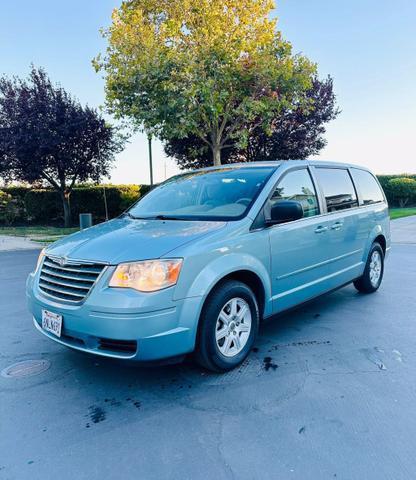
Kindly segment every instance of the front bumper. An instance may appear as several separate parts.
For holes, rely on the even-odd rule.
[[[65,304],[43,294],[37,285],[37,273],[29,275],[26,288],[28,307],[33,316],[33,320],[37,329],[52,340],[74,349],[102,356],[135,361],[154,361],[185,354],[194,350],[197,326],[202,301],[202,297],[193,297],[175,301],[173,297],[174,287],[158,292],[147,294],[127,289],[107,288],[107,277],[111,271],[95,285],[90,294],[82,304],[78,305]],[[63,316],[62,334],[59,338],[43,330],[41,326],[42,320],[42,313],[44,309]]]

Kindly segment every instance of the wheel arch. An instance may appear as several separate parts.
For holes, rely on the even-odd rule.
[[[372,245],[374,242],[378,242],[381,246],[383,250],[384,254],[386,254],[387,248],[387,240],[383,230],[380,225],[376,225],[372,230],[369,235],[363,252],[363,262],[366,263],[368,255]]]
[[[264,315],[265,304],[266,300],[266,294],[263,282],[257,273],[247,269],[240,269],[229,273],[221,278],[216,283],[212,285],[206,297],[204,302],[220,284],[228,280],[234,280],[239,281],[243,283],[249,287],[253,292],[257,300],[260,314],[260,319],[262,319]]]
[[[254,292],[258,298],[260,315],[268,316],[271,312],[272,307],[271,294],[271,278],[267,266],[258,258],[246,252],[242,253],[232,253],[220,256],[209,262],[194,276],[194,268],[190,269],[186,274],[182,283],[181,288],[177,290],[176,299],[194,297],[201,297],[201,308],[208,296],[218,284],[228,278],[232,278],[246,283]]]
[[[386,254],[387,242],[385,237],[383,234],[379,234],[373,241],[373,243],[375,242],[379,243],[383,250],[384,255]]]

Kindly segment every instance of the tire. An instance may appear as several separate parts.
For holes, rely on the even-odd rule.
[[[199,324],[195,354],[195,358],[198,364],[209,370],[217,372],[226,372],[240,365],[248,355],[257,336],[259,324],[259,310],[257,300],[251,289],[244,283],[233,280],[226,280],[215,287],[206,300],[201,313]]]
[[[384,251],[378,242],[374,242],[371,247],[368,257],[363,275],[353,282],[355,287],[359,292],[366,293],[372,293],[378,290],[382,282],[384,271]]]

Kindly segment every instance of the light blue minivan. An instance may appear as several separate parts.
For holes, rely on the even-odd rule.
[[[200,365],[215,371],[228,371],[240,364],[251,351],[261,320],[352,282],[360,292],[371,293],[378,289],[383,277],[384,259],[390,248],[389,214],[385,196],[377,180],[367,169],[353,165],[313,161],[286,161],[236,164],[193,171],[173,177],[148,193],[120,217],[68,236],[42,251],[36,268],[27,280],[27,296],[35,327],[50,339],[77,350],[103,356],[143,362],[181,358],[192,351]]]

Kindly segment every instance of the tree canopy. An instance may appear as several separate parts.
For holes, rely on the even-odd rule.
[[[249,134],[246,148],[241,148],[234,146],[225,150],[222,159],[223,163],[229,163],[251,161],[302,159],[318,154],[326,144],[324,137],[326,123],[335,118],[339,114],[333,89],[333,81],[331,77],[321,80],[315,77],[312,82],[312,86],[303,93],[310,104],[308,108],[304,108],[297,103],[284,108],[271,119],[269,132],[265,132],[261,126],[248,127]],[[164,147],[167,155],[176,159],[179,166],[184,169],[200,168],[212,165],[212,158],[211,153],[204,142],[194,134],[183,138],[173,138],[165,142]]]
[[[114,10],[112,25],[103,32],[108,41],[106,55],[95,58],[94,65],[105,74],[107,106],[111,112],[121,117],[130,117],[135,125],[166,141],[195,136],[208,147],[215,165],[222,163],[225,150],[235,147],[245,148],[251,131],[259,126],[268,133],[271,120],[295,102],[308,109],[307,99],[302,93],[311,87],[315,66],[303,55],[293,55],[291,46],[276,29],[276,19],[269,18],[274,5],[272,0],[125,0],[119,9]]]
[[[116,153],[121,147],[121,140],[114,128],[106,123],[97,111],[88,106],[84,107],[61,87],[52,83],[44,70],[33,67],[27,79],[0,77],[0,174],[9,178],[30,183],[42,181],[46,181],[60,192],[63,203],[65,224],[69,226],[70,220],[69,197],[76,182],[90,180],[97,181],[108,174]]]

